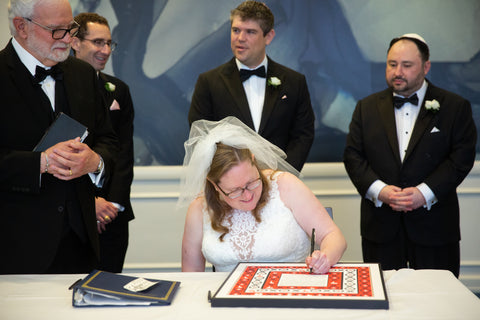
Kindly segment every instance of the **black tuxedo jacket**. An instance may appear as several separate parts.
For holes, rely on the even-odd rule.
[[[284,150],[287,155],[287,161],[299,171],[303,167],[313,142],[314,134],[314,117],[307,85],[304,75],[268,59],[267,79],[271,77],[277,77],[282,82],[277,88],[267,84],[260,126],[258,133],[266,139]],[[188,117],[190,125],[197,120],[202,119],[218,121],[228,116],[234,116],[251,128],[255,130],[247,99],[234,58],[227,63],[200,75],[197,81]]]
[[[427,91],[412,133],[403,163],[400,159],[393,103],[393,94],[390,88],[359,101],[353,114],[344,154],[344,164],[353,183],[362,197],[361,204],[361,236],[378,243],[386,242],[394,237],[403,219],[409,239],[419,244],[430,245],[438,245],[460,241],[459,208],[456,189],[472,168],[475,157],[476,129],[473,121],[470,103],[461,97],[428,83]],[[366,192],[372,183],[378,179],[389,185],[394,185],[402,188],[414,187],[423,182],[427,184],[439,201],[432,206],[430,211],[422,207],[411,212],[399,213],[392,210],[388,205],[384,204],[377,209],[372,201],[365,199]],[[425,107],[425,101],[435,99],[440,103],[439,112],[428,111]]]
[[[70,224],[93,249],[98,254],[98,238],[96,226],[94,195],[94,186],[88,174],[67,182],[55,178],[49,174],[40,174],[40,152],[31,152],[53,120],[53,113],[49,102],[40,85],[33,82],[33,77],[20,60],[10,41],[4,50],[0,51],[0,94],[2,98],[0,124],[0,231],[0,273],[44,273],[51,263],[61,239],[65,221],[64,213],[68,211]],[[65,61],[57,65],[64,71],[63,81],[69,108],[69,114],[88,128],[89,134],[84,142],[101,155],[105,162],[105,173],[108,180],[113,159],[117,151],[117,140],[111,126],[107,111],[103,107],[97,85],[96,73],[90,65],[74,58],[70,57]]]
[[[134,155],[133,134],[134,111],[132,99],[128,85],[119,79],[104,73],[99,72],[99,84],[104,106],[108,110],[113,128],[118,138],[120,148],[116,159],[111,177],[96,194],[109,201],[117,203],[124,206],[125,210],[119,214],[126,217],[126,221],[134,219],[130,198],[131,185],[133,180]],[[104,87],[107,81],[115,85],[115,91],[109,91]]]

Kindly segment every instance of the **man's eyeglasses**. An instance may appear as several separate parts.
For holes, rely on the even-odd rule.
[[[117,46],[117,43],[110,40],[111,41],[106,41],[102,39],[95,39],[91,40],[91,39],[82,38],[78,37],[79,39],[88,41],[92,43],[96,47],[99,49],[101,49],[106,45],[110,47],[111,51],[114,51]]]
[[[231,199],[235,199],[241,196],[244,192],[246,190],[252,191],[257,188],[262,184],[261,177],[259,177],[259,178],[246,184],[247,185],[243,188],[238,188],[232,192],[226,193],[217,185],[217,186],[223,194]]]
[[[74,21],[72,26],[68,29],[62,28],[53,29],[47,26],[45,26],[29,18],[25,17],[22,17],[26,20],[37,25],[38,26],[46,30],[51,31],[53,40],[59,40],[63,39],[66,35],[68,32],[70,35],[70,37],[74,37],[78,32],[80,27],[78,23]]]

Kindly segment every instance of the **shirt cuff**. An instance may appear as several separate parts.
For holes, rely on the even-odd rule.
[[[94,184],[99,188],[101,188],[103,186],[104,168],[104,166],[101,171],[98,173],[88,173],[89,176],[93,184]]]
[[[90,177],[93,183],[99,188],[101,188],[103,185],[103,180],[104,175],[105,167],[103,160],[103,159],[99,154],[100,159],[99,166],[100,171],[99,172],[97,168],[97,171],[90,173],[89,174]]]
[[[433,192],[425,183],[421,183],[421,184],[417,186],[417,188],[422,194],[426,201],[426,205],[422,206],[425,208],[429,211],[434,204],[438,202],[438,200]]]
[[[375,180],[372,184],[367,191],[365,198],[371,201],[375,204],[376,207],[381,207],[383,203],[383,202],[378,199],[378,196],[380,192],[387,184],[380,180]]]
[[[118,210],[119,212],[123,212],[125,210],[124,206],[121,205],[117,203],[113,202],[111,202]]]

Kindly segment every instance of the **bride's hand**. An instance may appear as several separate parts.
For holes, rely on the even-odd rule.
[[[310,268],[312,268],[312,272],[318,274],[323,274],[328,273],[329,269],[333,265],[325,253],[319,250],[315,250],[311,256],[307,257],[305,261],[306,265]]]

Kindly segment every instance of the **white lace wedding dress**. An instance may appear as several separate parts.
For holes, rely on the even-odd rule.
[[[229,228],[230,232],[224,236],[223,242],[218,239],[222,233],[212,230],[210,216],[205,208],[203,214],[203,233],[202,252],[208,262],[212,263],[217,271],[231,271],[238,262],[303,262],[309,253],[310,247],[309,237],[297,223],[292,213],[281,201],[277,183],[277,179],[281,172],[276,173],[273,180],[268,179],[271,184],[268,203],[261,212],[261,222],[257,223],[251,212],[236,210],[222,223]]]

